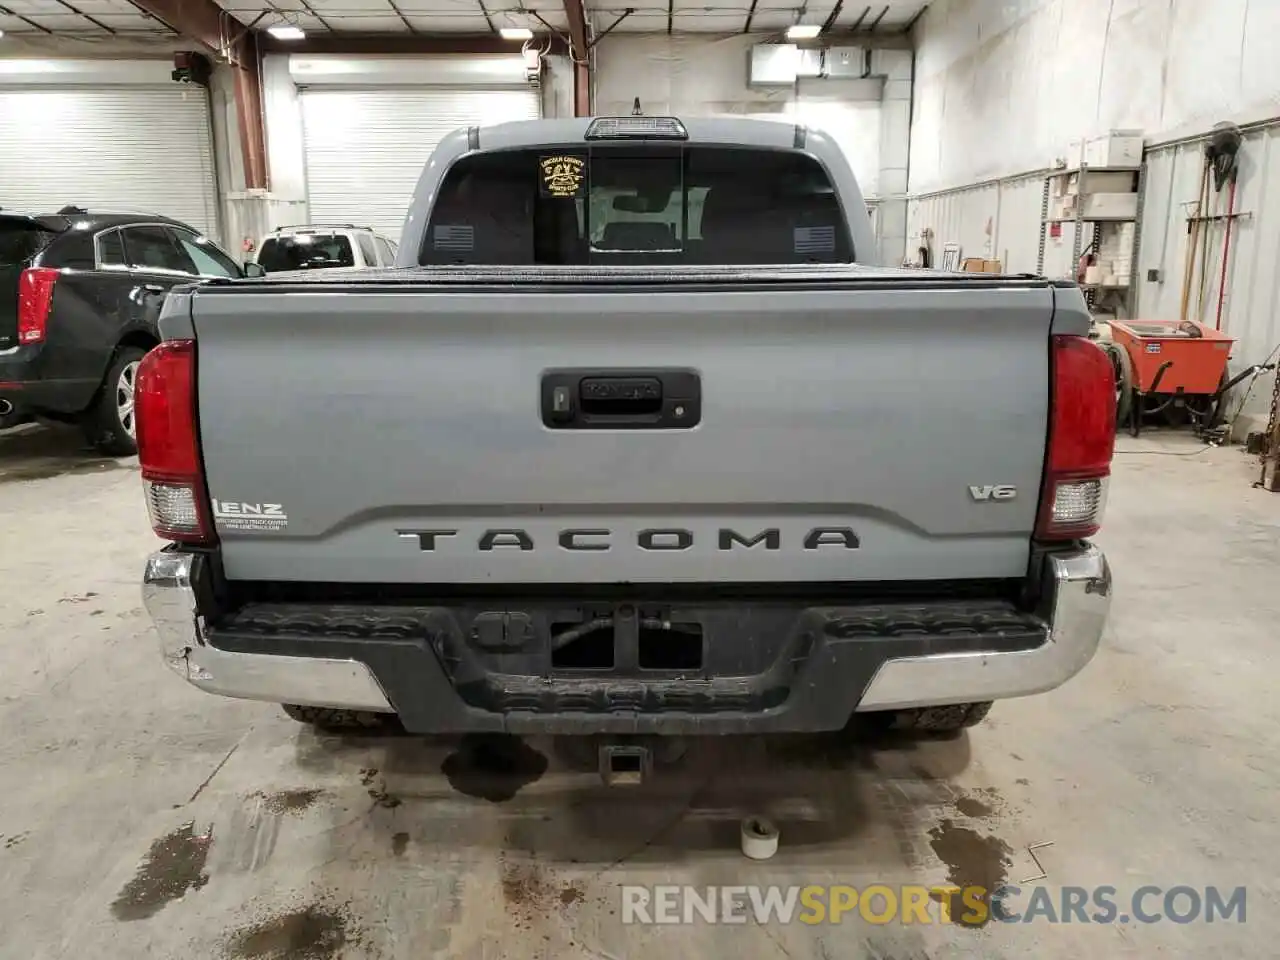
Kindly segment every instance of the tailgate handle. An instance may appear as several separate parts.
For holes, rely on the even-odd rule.
[[[688,429],[698,425],[701,413],[701,379],[695,371],[683,369],[601,370],[545,370],[541,386],[543,423],[551,429]]]
[[[595,416],[652,418],[661,413],[663,394],[661,381],[652,377],[589,377],[580,382],[579,397],[582,414],[587,417]]]

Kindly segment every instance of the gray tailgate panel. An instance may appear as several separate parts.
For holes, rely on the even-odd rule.
[[[200,427],[210,493],[224,504],[278,504],[285,523],[220,523],[225,569],[231,579],[382,582],[507,583],[829,581],[1021,576],[1026,569],[1045,446],[1052,289],[891,289],[637,292],[259,292],[247,289],[193,297],[199,348]],[[540,422],[539,385],[543,370],[561,368],[693,368],[702,376],[702,419],[693,430],[555,431]],[[558,546],[560,530],[609,529],[608,551],[574,552]],[[693,545],[681,550],[641,550],[640,530],[689,530]],[[857,550],[837,543],[806,550],[803,539],[815,527],[849,527],[857,533]],[[747,536],[776,528],[780,545],[720,550],[721,527]],[[486,530],[524,530],[534,548],[478,546]],[[1013,500],[975,500],[970,486],[1015,485]],[[406,530],[453,530],[429,553]]]

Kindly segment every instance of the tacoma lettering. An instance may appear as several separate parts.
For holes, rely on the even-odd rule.
[[[636,547],[649,552],[683,551],[691,548],[696,540],[693,531],[681,528],[654,528],[639,531],[635,536]],[[752,535],[744,534],[729,528],[720,528],[717,532],[716,550],[723,551],[761,547],[767,551],[776,551],[782,548],[782,532],[777,528],[767,528]],[[557,532],[557,542],[561,549],[577,552],[609,551],[614,532],[605,528],[571,528]],[[828,547],[850,550],[860,548],[860,540],[851,527],[818,527],[810,529],[802,541],[804,550],[813,550]],[[488,552],[501,548],[515,548],[521,551],[535,550],[534,538],[522,529],[493,529],[484,531],[477,542],[477,550]],[[398,530],[397,535],[404,539],[416,540],[421,551],[434,553],[440,540],[457,536],[458,531],[449,529]]]
[[[781,543],[780,531],[776,529],[768,529],[751,538],[746,537],[730,529],[725,528],[719,531],[719,549],[725,551],[732,550],[735,543],[748,548],[763,542],[766,550],[779,550]]]
[[[639,532],[637,539],[638,545],[643,549],[653,551],[679,551],[687,549],[693,545],[693,535],[691,531],[680,529],[649,529]]]
[[[407,539],[418,539],[420,550],[429,552],[435,550],[435,542],[437,537],[452,537],[457,535],[457,530],[423,530],[419,531],[398,531],[398,536]]]
[[[812,529],[804,541],[804,548],[809,551],[825,545],[842,546],[847,549],[858,549],[859,541],[852,529],[845,527],[821,527]]]
[[[558,540],[561,547],[567,550],[584,551],[606,551],[610,549],[607,539],[611,532],[605,529],[571,529],[560,532]],[[605,537],[607,542],[581,542],[581,538],[600,538]]]
[[[480,538],[478,548],[482,551],[491,551],[496,547],[517,547],[522,551],[529,551],[534,549],[533,539],[523,530],[487,530]]]

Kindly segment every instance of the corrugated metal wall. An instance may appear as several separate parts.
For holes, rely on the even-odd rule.
[[[1000,181],[1000,213],[997,223],[998,246],[1004,269],[1012,273],[1034,273],[1037,268],[1037,246],[1041,221],[1044,183],[1044,174],[1036,173]],[[1051,241],[1046,243],[1046,271],[1060,271],[1070,259],[1070,237],[1064,239],[1067,245],[1060,257],[1054,256],[1059,246]]]
[[[1280,344],[1280,227],[1280,123],[1279,119],[1247,128],[1241,153],[1235,210],[1247,215],[1234,222],[1222,307],[1222,328],[1238,340],[1230,365],[1232,373],[1267,359]],[[934,261],[939,263],[946,243],[959,243],[962,257],[1001,258],[1006,272],[1035,272],[1040,226],[1043,172],[1036,172],[949,191],[919,196],[910,201],[908,211],[908,250],[913,258],[925,228],[932,229]],[[1192,140],[1147,149],[1145,195],[1138,253],[1137,316],[1155,318],[1178,318],[1187,246],[1187,214],[1198,195],[1203,164],[1204,140]],[[1199,297],[1197,268],[1189,317],[1215,324],[1222,274],[1224,227],[1219,221],[1209,228],[1203,300]],[[1268,413],[1273,382],[1271,373],[1260,377],[1243,412],[1237,438],[1260,425]],[[1044,274],[1057,277],[1070,274],[1071,224],[1064,224],[1061,238],[1047,238]],[[1226,213],[1227,199],[1225,190],[1209,213]],[[1158,280],[1147,280],[1149,270],[1159,270]]]
[[[1001,260],[1006,272],[1036,272],[1044,179],[1042,173],[1031,173],[960,189],[916,197],[910,201],[908,215],[908,250],[913,259],[926,229],[932,230],[934,262],[940,262],[945,245],[959,243],[962,257],[978,257]],[[1060,243],[1049,242],[1046,247],[1046,273],[1053,275],[1066,272],[1070,256],[1070,238],[1067,234]]]
[[[999,190],[997,183],[988,183],[956,190],[910,199],[908,210],[908,250],[910,255],[925,242],[926,231],[932,234],[931,248],[935,266],[941,264],[944,250],[951,244],[959,244],[961,257],[978,257],[993,258],[997,256],[994,236],[998,207]]]
[[[1195,270],[1189,316],[1212,325],[1216,320],[1220,290],[1226,289],[1222,301],[1222,330],[1239,339],[1232,353],[1231,369],[1235,371],[1268,358],[1280,341],[1280,205],[1280,120],[1247,131],[1242,145],[1235,209],[1248,215],[1234,222],[1225,285],[1221,282],[1224,232],[1222,222],[1209,226],[1204,298],[1199,297],[1199,269]],[[1187,218],[1189,207],[1198,197],[1203,166],[1203,141],[1149,149],[1146,155],[1146,190],[1139,247],[1138,314],[1151,318],[1178,318],[1188,243]],[[1260,378],[1244,412],[1253,430],[1268,411],[1273,381],[1269,374]],[[1226,213],[1227,197],[1225,190],[1209,213]],[[1153,269],[1161,271],[1159,281],[1147,281],[1147,272]]]

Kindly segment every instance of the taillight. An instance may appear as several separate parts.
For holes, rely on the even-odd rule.
[[[1037,525],[1038,538],[1061,540],[1085,537],[1098,532],[1105,504],[1106,488],[1114,448],[1116,405],[1114,374],[1109,357],[1085,337],[1072,335],[1054,335],[1051,344],[1051,406],[1044,486]]]
[[[37,267],[23,270],[19,276],[17,336],[19,344],[30,344],[44,342],[47,332],[47,323],[55,284],[60,271],[51,268]]]
[[[148,509],[155,532],[166,539],[195,543],[211,543],[214,539],[196,429],[195,342],[191,340],[166,341],[143,357],[136,376],[135,403],[136,438]]]

